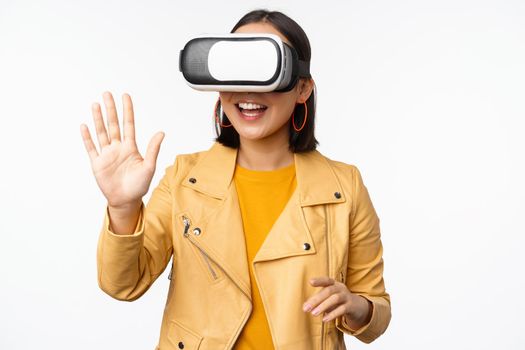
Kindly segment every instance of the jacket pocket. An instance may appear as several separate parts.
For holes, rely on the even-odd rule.
[[[183,325],[178,321],[172,320],[169,327],[168,334],[168,338],[174,347],[174,349],[179,349],[190,350],[199,349],[203,337],[194,331]]]

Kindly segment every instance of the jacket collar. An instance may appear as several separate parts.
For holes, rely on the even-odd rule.
[[[316,150],[303,153],[294,153],[294,157],[298,194],[301,207],[328,203],[340,203],[346,201],[341,185],[326,157]],[[215,198],[223,200],[229,192],[229,187],[232,181],[236,163],[238,149],[231,148],[215,142],[212,146],[199,160],[184,179],[182,185],[188,187]]]

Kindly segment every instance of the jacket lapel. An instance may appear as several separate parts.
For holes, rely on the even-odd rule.
[[[235,186],[232,180],[236,164],[237,150],[222,145],[216,142],[200,159],[183,180],[182,185],[216,199],[218,204],[203,218],[196,218],[195,225],[201,227],[201,234],[192,238],[232,279],[247,296],[251,296],[248,265],[242,219]],[[253,263],[300,255],[315,254],[316,248],[308,225],[310,212],[305,207],[331,203],[340,203],[346,200],[340,184],[327,159],[316,150],[306,153],[294,154],[297,184],[297,188],[265,239],[254,259]],[[305,243],[309,245],[309,249],[305,249]]]
[[[182,181],[182,186],[190,188],[200,193],[215,199],[214,205],[206,208],[201,216],[193,218],[193,225],[201,228],[201,233],[191,238],[222,269],[251,301],[251,293],[245,241],[241,214],[235,187],[232,181],[236,163],[237,150],[222,145],[216,142],[199,160]],[[198,204],[198,197],[194,203],[189,206]]]
[[[309,224],[319,218],[310,217],[311,213],[306,207],[330,203],[339,203],[345,201],[340,184],[326,158],[316,151],[305,153],[298,153],[294,154],[296,173],[297,187],[283,211],[274,224],[254,259],[253,263],[300,255],[315,254],[317,251]],[[335,192],[339,194],[337,199]]]

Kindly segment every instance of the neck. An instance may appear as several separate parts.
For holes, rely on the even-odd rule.
[[[286,133],[285,137],[280,137],[276,139],[270,138],[259,140],[253,140],[245,139],[241,137],[237,160],[237,163],[242,167],[253,170],[275,170],[290,165],[294,162],[294,155],[289,149],[288,135]]]

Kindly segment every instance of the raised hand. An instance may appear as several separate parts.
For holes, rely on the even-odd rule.
[[[121,136],[118,118],[114,100],[110,92],[105,92],[103,96],[106,112],[109,134],[106,129],[99,103],[92,104],[92,113],[100,150],[95,147],[88,128],[85,124],[80,124],[80,130],[83,141],[91,162],[91,166],[98,185],[108,201],[108,205],[114,208],[124,208],[141,202],[143,196],[147,193],[155,171],[157,158],[164,135],[164,132],[158,132],[150,139],[144,159],[140,154],[136,146],[134,115],[131,97],[127,94],[122,95],[123,107],[123,140]]]

